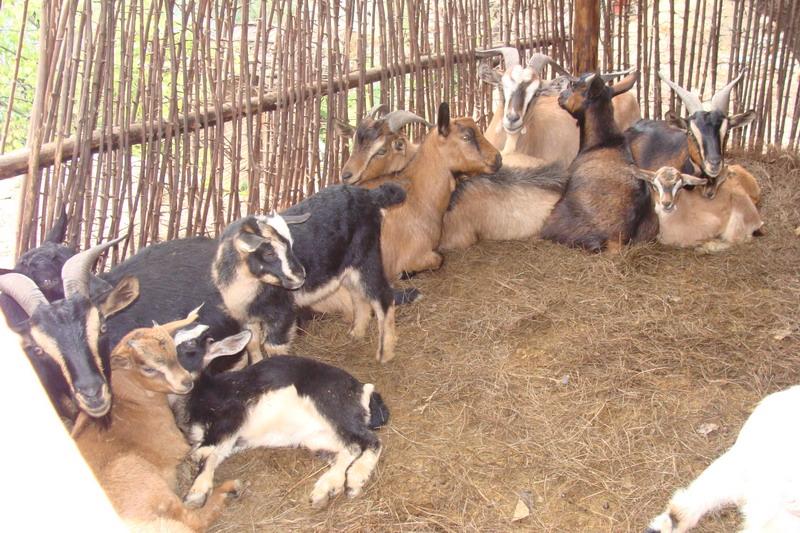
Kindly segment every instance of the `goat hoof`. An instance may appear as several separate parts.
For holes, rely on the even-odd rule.
[[[224,491],[228,497],[235,499],[241,497],[249,486],[249,482],[243,482],[237,479],[226,482],[230,486],[225,486]]]
[[[187,507],[192,508],[199,508],[204,506],[207,498],[207,493],[189,493],[184,499],[184,503]]]
[[[662,514],[654,519],[650,524],[645,531],[645,533],[672,533],[673,529],[672,519],[666,514]]]

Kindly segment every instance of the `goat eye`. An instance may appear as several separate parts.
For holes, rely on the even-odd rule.
[[[38,346],[35,346],[33,349],[33,353],[38,356],[40,356],[44,355],[44,352],[42,348]]]
[[[141,369],[142,373],[146,375],[147,376],[153,376],[157,374],[158,370],[148,366],[142,366]]]
[[[105,333],[107,332],[107,325],[104,323],[103,322],[100,326],[100,333],[104,334]]]
[[[382,148],[378,150],[376,154],[380,156],[385,155],[387,152],[388,151],[384,148]]]

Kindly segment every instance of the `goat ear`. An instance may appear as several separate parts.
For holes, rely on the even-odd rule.
[[[299,215],[281,215],[284,220],[287,224],[301,224],[307,221],[311,217],[311,213],[310,212]]]
[[[687,120],[679,116],[673,111],[668,111],[665,115],[665,120],[671,125],[680,129],[684,130],[688,130],[689,126]]]
[[[116,355],[112,354],[111,359],[111,368],[124,369],[129,369],[131,366],[131,362],[129,358],[122,355]]]
[[[47,242],[51,242],[57,244],[62,244],[66,236],[67,226],[67,215],[65,206],[62,205],[61,214],[48,233],[44,240]]]
[[[630,90],[639,79],[639,71],[634,71],[612,86],[613,93],[612,97],[622,94]]]
[[[653,183],[656,173],[654,172],[642,169],[636,169],[635,174],[638,179],[645,181],[649,183]]]
[[[124,276],[112,290],[102,296],[98,306],[101,313],[106,317],[108,317],[126,308],[138,298],[139,294],[139,283],[138,278],[131,276]]]
[[[478,68],[478,72],[477,73],[480,80],[491,85],[499,85],[502,79],[502,75],[494,69],[485,63],[481,63]]]
[[[686,185],[690,185],[694,186],[705,185],[708,183],[708,179],[699,177],[689,174],[682,174],[681,175],[683,183]]]
[[[235,246],[238,251],[244,253],[251,253],[257,250],[258,248],[265,240],[262,236],[247,232],[244,232],[235,238],[234,243]]]
[[[448,137],[450,130],[450,115],[449,104],[446,102],[442,102],[439,107],[438,112],[437,125],[439,134],[444,137]]]
[[[243,330],[242,332],[228,337],[211,345],[203,359],[203,367],[205,367],[215,359],[219,357],[237,354],[243,350],[251,339],[252,333],[248,330]]]
[[[742,127],[748,124],[753,121],[756,117],[755,110],[750,110],[748,111],[737,115],[733,115],[728,117],[729,127],[731,129]]]
[[[347,138],[352,138],[355,133],[355,128],[348,123],[339,119],[334,119],[334,131],[340,136]]]

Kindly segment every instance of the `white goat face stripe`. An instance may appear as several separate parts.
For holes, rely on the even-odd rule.
[[[288,246],[284,243],[276,239],[272,239],[271,244],[281,263],[281,268],[282,272],[287,278],[296,283],[300,283],[300,279],[295,276],[290,267],[287,256],[287,252],[291,244]]]
[[[723,146],[722,143],[724,143],[727,133],[729,125],[728,119],[726,117],[722,122],[720,128],[720,132],[721,150]]]
[[[699,147],[700,154],[701,160],[705,163],[705,156],[702,137],[701,133],[699,129],[695,124],[694,121],[690,121],[689,124],[693,135]]]
[[[274,229],[280,235],[288,241],[290,245],[293,244],[293,239],[288,225],[281,215],[277,214],[265,218],[265,222]]]
[[[177,346],[183,343],[197,338],[209,328],[208,326],[203,324],[198,325],[188,329],[183,329],[179,331],[175,334],[174,341],[175,345]]]

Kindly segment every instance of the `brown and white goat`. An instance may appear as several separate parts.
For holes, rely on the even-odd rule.
[[[381,234],[381,248],[384,267],[388,280],[397,279],[402,272],[413,272],[439,269],[443,257],[437,252],[442,230],[442,221],[455,185],[453,174],[459,174],[469,177],[477,174],[497,171],[503,162],[500,154],[483,136],[472,118],[450,118],[448,103],[441,103],[438,114],[437,128],[429,132],[419,147],[416,155],[399,174],[399,179],[409,179],[405,202],[386,211]]]
[[[112,352],[113,402],[110,428],[104,429],[99,425],[79,420],[76,429],[76,443],[120,516],[130,524],[140,527],[148,523],[161,522],[165,527],[176,521],[182,530],[203,531],[218,517],[227,498],[238,493],[242,487],[238,481],[226,481],[215,490],[204,507],[196,510],[187,508],[175,493],[176,468],[189,452],[190,447],[176,425],[167,400],[167,394],[187,394],[193,387],[192,376],[179,364],[172,334],[197,319],[197,309],[185,319],[158,326],[133,330],[122,339]]]
[[[479,52],[480,56],[502,54],[506,69],[501,73],[483,64],[479,70],[479,76],[483,81],[500,88],[505,102],[497,106],[485,134],[486,138],[505,155],[512,149],[524,154],[541,159],[547,164],[556,163],[566,169],[579,152],[579,131],[573,119],[558,104],[558,93],[571,76],[548,56],[541,54],[534,54],[525,66],[521,64],[518,49],[511,47],[502,47]],[[627,92],[614,97],[614,118],[621,129],[626,129],[642,117],[635,97]],[[548,64],[553,66],[554,70],[565,76],[553,82],[542,82],[541,75],[543,68]],[[609,81],[621,73],[600,74],[605,81]],[[505,145],[517,135],[513,149]]]
[[[570,175],[564,195],[556,205],[542,230],[542,237],[556,242],[597,252],[610,248],[616,250],[622,244],[655,239],[658,229],[657,218],[652,208],[648,188],[639,178],[639,170],[633,163],[625,144],[625,140],[613,117],[612,97],[629,91],[637,80],[639,74],[633,73],[610,88],[598,74],[572,80],[559,98],[559,104],[578,120],[580,131],[580,152],[568,170]]]
[[[705,185],[706,179],[680,173],[676,168],[664,167],[655,172],[640,171],[641,177],[652,185],[654,209],[659,219],[659,243],[678,247],[695,247],[704,252],[714,252],[727,249],[733,244],[748,242],[763,224],[755,204],[760,196],[760,190],[754,177],[739,165],[733,165],[722,171],[728,174],[713,199],[707,199],[700,189],[680,191],[685,185]]]

